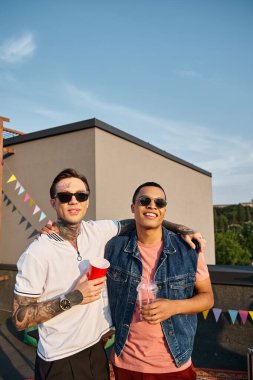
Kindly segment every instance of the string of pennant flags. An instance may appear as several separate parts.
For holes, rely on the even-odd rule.
[[[7,183],[10,183],[16,181],[15,190],[18,191],[18,195],[20,195],[25,194],[24,199],[23,198],[24,203],[28,202],[30,207],[34,206],[34,209],[32,215],[39,213],[39,222],[43,221],[47,216],[46,215],[35,202],[33,199],[21,184],[14,174],[12,174],[7,181]]]
[[[213,309],[206,310],[201,313],[206,321],[208,315],[211,310],[213,314],[216,322],[218,322],[219,319],[222,313],[226,312],[229,314],[232,324],[235,324],[236,321],[238,316],[239,316],[242,323],[243,324],[245,324],[248,318],[248,315],[253,321],[253,310],[237,310],[229,309],[225,311],[219,308],[211,308]]]
[[[15,182],[15,191],[17,191],[18,196],[22,196],[23,198],[23,202],[28,204],[29,206],[33,208],[33,212],[32,215],[35,216],[39,215],[39,220],[37,221],[42,222],[45,218],[46,220],[47,216],[45,212],[41,210],[41,209],[38,205],[26,190],[19,180],[17,179],[16,175],[12,173],[6,164],[5,165],[10,174],[9,179],[5,182],[8,184]],[[48,224],[52,224],[52,222],[49,218],[48,223]]]
[[[11,204],[12,204],[12,212],[17,212],[20,216],[21,218],[19,222],[20,225],[23,224],[25,225],[26,222],[26,226],[25,229],[26,231],[32,227],[33,227],[32,225],[26,218],[19,210],[15,204],[13,204],[13,203],[3,191],[4,196],[3,201],[4,204],[5,202],[7,207],[8,206]],[[33,231],[28,238],[29,239],[37,235],[40,232],[35,228],[34,227]]]

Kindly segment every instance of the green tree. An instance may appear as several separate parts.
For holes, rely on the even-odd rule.
[[[237,223],[240,224],[244,223],[246,219],[245,211],[245,207],[239,204],[237,207]]]
[[[242,225],[238,224],[232,224],[228,226],[228,229],[232,234],[233,232],[234,236],[238,238],[239,241],[239,235],[241,238],[242,231],[243,229]]]
[[[217,231],[217,225],[218,217],[219,217],[218,215],[217,208],[214,207],[213,210],[214,224],[214,228],[216,233]]]
[[[225,265],[223,264],[230,265],[251,265],[251,255],[249,251],[246,247],[242,246],[238,240],[238,236],[234,232],[228,231],[224,232],[216,233],[215,239],[216,253],[216,264]]]
[[[253,221],[249,221],[245,222],[242,226],[242,231],[241,231],[244,237],[247,238],[253,236]]]
[[[245,265],[253,263],[253,207],[246,206],[238,205],[232,205],[222,208],[214,208],[215,235],[216,245],[216,260],[217,264],[232,264]]]
[[[216,231],[219,232],[223,232],[227,230],[228,226],[228,220],[226,216],[222,214],[221,215],[217,217],[217,224]]]
[[[245,244],[244,245],[249,251],[250,252],[252,261],[253,261],[253,221],[248,221],[243,224],[242,229],[241,236],[242,234],[241,244]]]
[[[228,224],[237,224],[237,207],[239,206],[229,206],[222,209],[222,215],[224,215],[226,216],[228,220]]]
[[[246,222],[251,220],[251,207],[247,206],[245,208],[245,220]]]

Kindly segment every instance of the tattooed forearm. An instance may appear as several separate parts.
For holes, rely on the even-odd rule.
[[[63,312],[59,305],[59,298],[52,300],[41,302],[37,302],[37,298],[19,296],[15,294],[14,296],[13,309],[13,313],[12,318],[15,325],[18,330],[22,330],[28,328],[47,321],[58,315]],[[71,307],[81,303],[83,299],[82,293],[78,290],[76,290],[65,295],[71,301]]]
[[[75,290],[71,292],[66,295],[66,296],[69,300],[72,306],[76,305],[81,304],[81,301],[82,303],[84,297],[83,296],[81,292],[82,291],[76,290]]]
[[[31,327],[44,322],[52,318],[62,312],[59,306],[59,299],[43,302],[37,302],[36,298],[18,296],[14,295],[13,317],[13,321],[17,329],[20,330]]]
[[[165,220],[164,222],[163,220],[163,225],[165,228],[170,230],[178,234],[185,235],[189,234],[193,234],[195,231],[192,229],[186,226],[180,224],[176,224]]]

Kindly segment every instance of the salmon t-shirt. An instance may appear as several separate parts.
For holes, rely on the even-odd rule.
[[[122,353],[119,358],[113,349],[110,357],[112,362],[117,367],[138,372],[147,373],[167,373],[181,371],[187,368],[191,365],[191,358],[184,365],[179,368],[176,366],[164,337],[161,324],[152,325],[145,321],[140,320],[139,307],[137,302],[135,309],[128,337]],[[163,241],[152,244],[144,244],[138,241],[138,247],[141,255],[143,268],[142,280],[147,281],[153,279],[157,266],[159,258],[163,248]],[[196,277],[196,282],[204,280],[209,277],[207,266],[205,262],[203,253],[199,253]]]

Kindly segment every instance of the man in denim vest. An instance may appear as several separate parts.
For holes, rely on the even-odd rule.
[[[105,257],[111,262],[107,278],[108,292],[113,323],[116,329],[114,347],[111,357],[115,374],[116,380],[135,380],[196,379],[196,374],[191,361],[191,357],[197,324],[197,313],[213,307],[213,295],[209,276],[203,253],[197,254],[197,251],[191,248],[176,234],[167,230],[162,227],[167,205],[166,196],[162,187],[154,182],[148,182],[139,186],[134,193],[131,207],[136,223],[136,230],[127,235],[115,237],[107,244]],[[145,290],[150,284],[157,289],[156,299],[151,291],[141,298],[136,289],[141,282]]]

